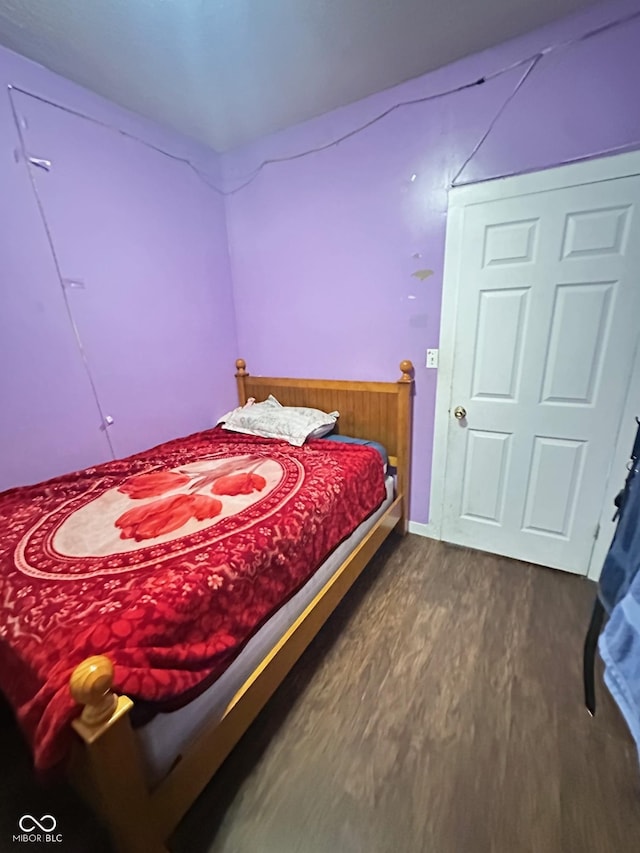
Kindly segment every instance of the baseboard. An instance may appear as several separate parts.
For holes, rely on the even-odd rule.
[[[408,526],[408,532],[411,533],[428,538],[436,539],[440,538],[432,524],[427,522],[427,524],[409,521]]]

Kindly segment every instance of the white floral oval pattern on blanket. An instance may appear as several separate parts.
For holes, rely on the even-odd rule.
[[[24,536],[16,551],[16,566],[29,576],[62,580],[65,576],[75,579],[92,576],[93,571],[87,571],[86,558],[97,558],[96,571],[109,574],[136,570],[202,547],[204,541],[211,544],[269,517],[297,493],[305,475],[298,460],[282,457],[278,460],[257,455],[205,459],[169,470],[156,469],[129,477],[117,487],[95,494],[90,492],[48,514]],[[77,558],[83,558],[84,569],[78,572]],[[176,545],[167,549],[167,542]]]

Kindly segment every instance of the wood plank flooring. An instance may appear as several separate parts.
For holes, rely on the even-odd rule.
[[[604,686],[598,685],[598,714],[591,720],[582,704],[581,649],[596,586],[580,578],[408,535],[386,544],[175,832],[170,848],[176,853],[442,853],[636,853],[640,850],[640,772],[633,742]],[[14,768],[9,777],[2,757],[0,851],[23,848],[3,844],[16,812],[51,813],[61,809],[67,827],[65,852],[108,850],[90,818],[67,789],[37,789],[26,770],[27,759],[5,714],[1,722],[0,746]]]

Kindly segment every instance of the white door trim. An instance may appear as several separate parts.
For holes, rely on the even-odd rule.
[[[429,523],[425,526],[433,538],[442,539],[443,500],[446,469],[449,411],[452,407],[451,390],[455,352],[455,332],[457,323],[459,266],[463,248],[462,241],[464,210],[470,205],[584,184],[589,184],[640,174],[640,150],[557,167],[538,172],[456,187],[449,190],[440,332],[438,377],[437,381]],[[601,516],[602,527],[608,511],[607,500],[611,489],[616,489],[614,483],[621,458],[623,467],[629,452],[628,431],[621,429],[617,442],[612,468],[612,484],[607,486],[605,503]],[[603,550],[602,535],[597,541],[592,553],[588,577],[597,579],[608,545]],[[640,350],[636,356],[626,409],[634,399],[634,388],[640,397]]]
[[[616,444],[611,464],[599,522],[599,535],[594,544],[588,570],[587,577],[592,580],[598,580],[615,528],[612,519],[614,512],[613,500],[622,487],[626,476],[626,468],[636,431],[635,417],[640,415],[640,341],[636,346],[636,350],[630,375],[625,406],[621,415]]]
[[[439,539],[441,538],[436,532],[431,523],[424,523],[409,521],[408,524],[408,532],[427,538],[435,539]]]
[[[591,160],[555,167],[522,175],[496,179],[450,188],[449,193],[449,206],[466,206],[489,201],[565,188],[578,185],[595,183],[640,174],[640,149],[621,154],[596,158]]]

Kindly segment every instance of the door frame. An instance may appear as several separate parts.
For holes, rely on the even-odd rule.
[[[440,330],[439,357],[436,397],[429,522],[416,531],[436,539],[442,539],[443,506],[450,410],[453,404],[451,397],[455,349],[455,331],[457,326],[460,260],[462,256],[464,212],[467,207],[477,204],[621,178],[640,175],[640,149],[516,176],[495,179],[449,189]],[[592,552],[587,577],[597,580],[610,540],[605,531],[614,529],[610,522],[612,499],[621,486],[633,436],[633,428],[627,424],[640,409],[632,406],[633,399],[640,399],[640,347],[637,343],[633,365],[629,365],[629,379],[626,405],[621,415],[600,520],[600,532]]]

